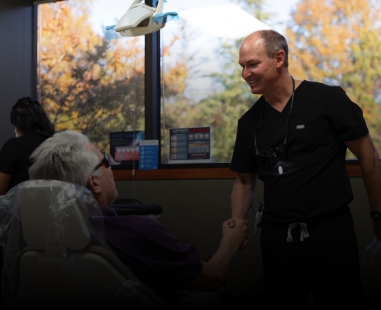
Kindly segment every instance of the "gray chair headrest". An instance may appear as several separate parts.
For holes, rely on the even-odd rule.
[[[46,250],[50,246],[62,246],[75,251],[81,250],[90,244],[91,236],[87,224],[87,219],[83,214],[80,208],[75,193],[77,186],[71,183],[52,180],[36,180],[36,182],[31,181],[27,183],[19,189],[19,203],[23,233],[24,238],[28,245],[37,250]]]

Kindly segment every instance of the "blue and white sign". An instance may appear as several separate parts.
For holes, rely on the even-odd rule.
[[[149,170],[158,169],[158,153],[159,153],[158,149],[159,141],[157,140],[141,140],[140,143],[140,147],[139,151],[140,155],[139,162],[139,170]]]

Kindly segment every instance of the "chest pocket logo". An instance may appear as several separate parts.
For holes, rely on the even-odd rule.
[[[312,145],[320,144],[322,139],[324,140],[326,136],[326,122],[316,121],[309,122],[299,122],[292,126],[293,127],[290,132],[290,137],[289,141],[297,143],[300,147],[304,148],[308,148]]]

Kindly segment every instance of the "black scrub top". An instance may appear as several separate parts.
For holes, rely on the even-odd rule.
[[[360,107],[352,102],[341,87],[327,85],[315,82],[303,81],[295,91],[293,109],[290,115],[291,98],[281,113],[267,104],[262,96],[241,118],[238,122],[237,137],[230,169],[237,172],[257,174],[259,179],[263,181],[264,187],[264,214],[271,220],[275,222],[290,222],[305,221],[328,213],[335,212],[352,201],[353,195],[346,169],[345,158],[347,148],[345,142],[355,140],[369,133]],[[287,133],[287,150],[286,158],[278,160],[275,164],[271,164],[262,155],[257,155],[254,142],[255,136],[258,152],[264,154],[270,149],[282,144]]]
[[[27,135],[16,138],[11,138],[7,141],[4,144],[0,151],[0,172],[11,175],[11,180],[9,185],[7,191],[14,186],[24,181],[29,180],[29,176],[28,169],[32,163],[29,157],[33,152],[41,143],[45,141],[47,137],[36,133],[32,133]]]

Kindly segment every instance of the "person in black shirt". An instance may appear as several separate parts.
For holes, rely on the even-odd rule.
[[[15,133],[15,137],[6,141],[0,151],[0,195],[5,194],[9,189],[18,184],[29,179],[28,169],[31,164],[29,157],[34,150],[47,138],[52,136],[55,132],[53,124],[50,121],[40,103],[28,97],[23,97],[16,102],[12,109],[10,117],[11,123],[14,127]]]
[[[357,243],[352,217],[348,205],[354,199],[345,163],[345,157],[347,148],[359,159],[371,209],[378,214],[381,210],[381,171],[379,155],[373,144],[360,108],[350,100],[342,88],[309,81],[294,80],[288,70],[288,47],[285,37],[272,30],[260,30],[244,39],[239,51],[239,62],[242,67],[242,76],[250,87],[252,93],[262,95],[254,105],[239,119],[236,140],[230,168],[237,173],[231,196],[232,219],[244,219],[253,201],[257,178],[264,182],[264,205],[260,239],[264,273],[263,299],[268,307],[291,307],[299,309],[307,309],[310,292],[314,298],[317,306],[325,308],[362,305],[362,294]],[[376,237],[381,240],[381,221],[374,220],[374,229]]]
[[[29,180],[28,168],[32,165],[29,157],[32,153],[41,143],[54,134],[55,130],[53,125],[48,118],[40,103],[28,97],[23,97],[18,100],[12,108],[10,119],[11,123],[14,127],[15,137],[6,141],[0,151],[0,195],[6,194],[11,188],[20,183]],[[2,272],[3,260],[2,247],[0,247],[0,279]]]

